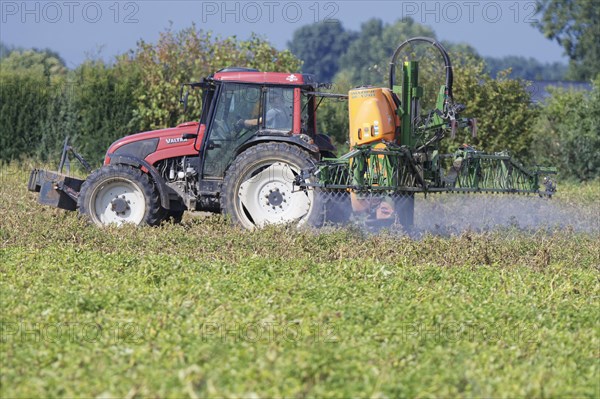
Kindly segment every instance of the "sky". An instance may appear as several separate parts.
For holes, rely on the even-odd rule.
[[[21,1],[0,0],[0,40],[8,45],[29,48],[50,48],[58,52],[70,68],[75,67],[88,57],[109,59],[134,47],[139,39],[152,43],[157,40],[160,32],[171,26],[175,30],[188,27],[194,22],[199,29],[210,30],[223,36],[235,36],[245,40],[253,31],[267,38],[277,49],[284,49],[297,28],[318,21],[340,21],[346,29],[359,30],[362,23],[371,18],[379,18],[388,23],[408,17],[433,29],[439,39],[472,44],[481,55],[498,57],[512,55],[531,57],[543,62],[567,62],[567,58],[558,44],[545,38],[531,23],[536,20],[534,0],[482,1],[272,1],[172,1],[156,0],[134,1]]]

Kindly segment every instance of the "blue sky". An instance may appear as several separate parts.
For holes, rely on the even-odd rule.
[[[252,31],[262,35],[281,50],[291,38],[294,30],[303,25],[327,19],[341,21],[346,29],[358,30],[362,22],[374,17],[390,22],[407,16],[433,28],[440,39],[471,44],[484,56],[520,55],[535,58],[543,62],[567,61],[560,46],[546,38],[529,23],[538,18],[534,14],[535,0],[486,1],[227,1],[70,1],[11,1],[1,0],[0,5],[0,39],[10,45],[26,47],[51,48],[59,52],[69,67],[74,67],[83,61],[87,55],[109,59],[115,55],[133,48],[138,40],[155,41],[160,33],[172,23],[174,29],[188,27],[194,21],[199,28],[213,31],[224,36],[236,35],[240,38],[247,38]]]

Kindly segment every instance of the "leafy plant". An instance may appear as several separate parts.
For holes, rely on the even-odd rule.
[[[485,63],[460,56],[455,60],[454,67],[455,84],[454,95],[457,101],[466,105],[464,115],[477,119],[478,129],[476,138],[469,137],[470,132],[466,131],[461,133],[453,143],[447,139],[445,145],[458,145],[463,142],[468,142],[483,150],[490,152],[508,150],[519,159],[526,160],[531,156],[532,129],[538,110],[532,106],[527,82],[508,78],[510,70],[500,72],[494,80],[485,71]]]
[[[591,92],[573,91],[554,89],[545,105],[540,108],[540,115],[535,125],[533,148],[538,163],[546,163],[556,165],[563,177],[581,180],[591,180],[600,176],[600,159],[597,154],[600,147],[600,74],[593,83],[593,88]]]
[[[534,25],[548,38],[554,40],[563,47],[570,60],[569,70],[568,74],[570,78],[577,80],[593,79],[600,71],[600,31],[598,27],[598,21],[600,17],[600,10],[595,0],[537,0],[536,5],[540,19]]]

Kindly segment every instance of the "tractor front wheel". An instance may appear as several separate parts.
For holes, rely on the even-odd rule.
[[[78,202],[79,212],[96,225],[101,226],[113,224],[118,225],[129,223],[136,225],[158,225],[163,220],[165,212],[161,207],[159,196],[154,184],[147,174],[138,169],[125,165],[108,165],[94,171],[82,185]]]
[[[262,143],[250,148],[239,155],[228,169],[225,175],[221,197],[221,207],[223,212],[231,218],[232,222],[248,229],[252,229],[270,224],[294,224],[298,226],[306,225],[313,226],[322,224],[323,208],[319,196],[312,190],[302,189],[293,183],[302,170],[314,166],[315,160],[307,152],[296,146],[284,143]]]

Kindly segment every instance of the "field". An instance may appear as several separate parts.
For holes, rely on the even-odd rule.
[[[220,217],[186,217],[182,225],[165,225],[159,228],[97,228],[88,225],[74,214],[36,205],[34,194],[26,191],[27,170],[14,166],[2,168],[0,192],[1,397],[262,397],[600,397],[600,236],[598,226],[600,191],[598,183],[564,185],[552,204],[576,227],[557,226],[540,229],[509,224],[493,230],[448,228],[452,234],[438,235],[426,233],[414,238],[387,232],[370,234],[351,228],[316,231],[272,227],[252,233],[231,227]],[[446,224],[454,218],[446,211]],[[462,214],[468,212],[468,205],[462,204]]]

